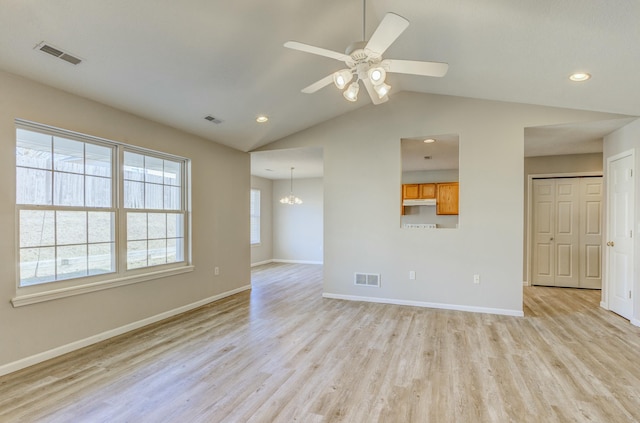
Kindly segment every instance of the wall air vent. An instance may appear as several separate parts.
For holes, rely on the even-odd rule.
[[[74,65],[80,64],[82,60],[59,49],[47,44],[43,42],[35,47],[42,51]]]
[[[380,274],[358,273],[354,273],[354,281],[355,285],[362,286],[380,287]]]
[[[209,115],[204,118],[204,119],[216,124],[218,124],[222,123],[222,120],[221,120],[210,115]]]

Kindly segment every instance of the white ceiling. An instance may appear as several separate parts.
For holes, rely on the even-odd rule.
[[[246,152],[369,103],[363,94],[356,104],[345,101],[335,87],[329,86],[310,96],[299,90],[344,66],[334,60],[283,48],[284,41],[294,40],[342,52],[352,42],[362,38],[362,0],[309,0],[233,1],[211,0],[111,0],[107,1],[65,0],[0,0],[0,68],[183,130]],[[640,1],[559,0],[368,0],[366,33],[369,37],[386,12],[392,11],[407,18],[412,24],[387,51],[384,57],[449,62],[449,73],[443,78],[389,75],[392,93],[404,90],[573,108],[640,116],[640,24]],[[76,67],[33,48],[42,40],[84,60]],[[551,138],[559,133],[543,129],[526,134],[548,140],[543,152],[553,154]],[[594,77],[586,83],[571,83],[566,76],[577,70],[590,72]],[[267,124],[256,124],[255,117],[264,113],[271,118]],[[203,119],[210,114],[223,121],[217,125]]]

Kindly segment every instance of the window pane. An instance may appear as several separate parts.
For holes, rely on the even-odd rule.
[[[147,213],[127,213],[127,240],[147,240]]]
[[[87,275],[87,245],[74,245],[70,246],[57,247],[57,275],[58,279],[62,279],[85,276]]]
[[[84,143],[82,142],[70,140],[58,137],[54,137],[54,170],[75,173],[84,173]]]
[[[128,241],[127,244],[127,269],[133,269],[147,266],[147,241]]]
[[[172,186],[164,186],[164,210],[181,210],[181,188]]]
[[[149,246],[148,257],[149,262],[148,263],[149,266],[165,264],[167,262],[166,258],[167,254],[166,247],[166,242],[165,238],[160,240],[150,240],[148,243]]]
[[[108,212],[88,212],[88,242],[92,243],[113,242],[115,238],[114,231],[114,213]]]
[[[84,175],[54,172],[54,205],[73,206],[84,206]]]
[[[47,247],[45,248],[26,248],[20,250],[20,285],[25,286],[55,280],[55,247]]]
[[[20,248],[28,247],[51,246],[55,245],[54,232],[54,211],[26,210],[20,210],[19,218],[20,224]]]
[[[163,184],[163,160],[161,159],[149,156],[145,156],[145,182],[156,183]]]
[[[124,163],[123,167],[125,180],[144,181],[144,156],[139,154],[124,151]]]
[[[89,275],[108,273],[115,271],[115,243],[105,243],[103,244],[93,244],[88,246],[88,271]]]
[[[178,238],[174,239],[167,239],[167,262],[171,263],[184,261],[184,238]]]
[[[111,177],[112,167],[112,148],[87,143],[85,146],[85,152],[86,156],[85,160],[86,166],[86,174],[96,176]]]
[[[169,213],[167,216],[167,238],[180,237],[184,237],[184,230],[183,232],[184,225],[183,214],[173,214]]]
[[[167,229],[166,220],[166,215],[163,213],[148,213],[148,238],[151,239],[166,238]]]
[[[86,194],[86,207],[111,207],[112,198],[111,189],[112,184],[111,179],[101,177],[85,176]]]
[[[125,208],[137,209],[144,208],[144,183],[138,182],[124,181],[124,204]]]
[[[181,186],[181,163],[165,160],[164,163],[164,184],[168,185],[177,186]]]
[[[83,244],[87,242],[87,212],[81,211],[58,211],[56,214],[56,227],[57,243],[58,245],[79,244]]]
[[[163,186],[154,184],[145,184],[145,209],[163,209]]]
[[[16,165],[21,166],[48,169],[52,169],[52,136],[29,131],[21,129],[17,129],[16,154]]]
[[[52,201],[51,183],[52,172],[50,171],[22,168],[16,168],[16,200],[17,204],[51,205]]]

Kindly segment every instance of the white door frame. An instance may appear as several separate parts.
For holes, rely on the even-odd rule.
[[[603,171],[595,171],[591,172],[582,172],[560,173],[538,174],[529,174],[527,182],[527,241],[525,244],[526,270],[526,280],[522,282],[526,287],[531,285],[532,276],[531,272],[532,260],[531,248],[533,227],[532,226],[532,221],[533,207],[532,203],[533,191],[533,179],[573,177],[603,177]]]
[[[633,267],[632,286],[633,298],[631,304],[632,309],[631,312],[630,323],[636,326],[640,326],[640,319],[636,318],[637,314],[636,304],[638,304],[637,295],[639,286],[636,280],[637,269],[635,263],[635,253],[637,250],[637,241],[634,239],[639,235],[635,235],[633,242],[634,254]],[[608,267],[609,263],[608,254],[605,254],[603,265],[603,281],[602,298],[600,306],[606,310],[610,310],[609,304],[610,300],[609,296],[610,284]],[[634,174],[636,171],[636,160],[635,149],[633,148],[605,158],[606,168],[604,169],[607,175],[608,175],[611,162],[630,155],[632,159]],[[605,187],[604,191],[606,204],[605,211],[605,224],[604,228],[605,234],[605,239],[609,239],[609,206],[608,202],[609,194],[609,182],[605,177]],[[635,223],[635,217],[637,214],[637,210],[635,197],[637,186],[633,178],[633,190],[634,200],[632,204],[633,212],[633,217],[632,219]],[[633,232],[637,232],[637,225],[634,225]]]

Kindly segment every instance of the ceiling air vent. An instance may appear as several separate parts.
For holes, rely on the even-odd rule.
[[[75,65],[79,64],[82,60],[61,50],[50,45],[46,44],[43,42],[36,47],[40,50],[72,64]]]
[[[356,273],[354,275],[354,281],[355,285],[362,286],[380,287],[380,274]]]
[[[216,124],[218,124],[222,123],[222,120],[221,120],[210,115],[209,115],[204,118],[204,119]]]

